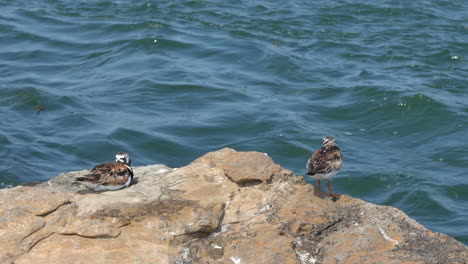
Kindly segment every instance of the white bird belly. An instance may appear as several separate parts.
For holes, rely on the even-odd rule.
[[[317,174],[310,176],[313,178],[319,180],[330,180],[339,172],[337,171],[332,171],[332,172],[324,174]]]

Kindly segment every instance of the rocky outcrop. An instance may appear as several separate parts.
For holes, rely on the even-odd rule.
[[[468,247],[446,235],[431,232],[395,208],[371,204],[345,195],[335,202],[298,176],[276,164],[265,153],[251,152],[237,152],[231,149],[223,149],[205,155],[185,167],[174,169],[161,165],[154,165],[135,168],[136,179],[132,185],[122,190],[97,193],[84,190],[81,186],[72,184],[73,178],[88,171],[64,173],[47,182],[32,186],[20,186],[0,191],[0,262],[5,263],[191,263],[333,263],[466,263],[468,259]]]

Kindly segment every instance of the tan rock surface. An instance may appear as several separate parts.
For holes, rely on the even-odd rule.
[[[135,168],[136,182],[126,189],[110,192],[89,192],[72,183],[73,178],[87,172],[83,171],[62,174],[47,182],[32,186],[20,186],[0,191],[0,263],[205,263],[353,263],[468,263],[468,247],[446,235],[431,232],[395,208],[375,205],[347,196],[334,202],[298,176],[276,164],[265,153],[251,152],[237,152],[231,149],[223,149],[208,154],[179,169],[171,169],[161,164]]]

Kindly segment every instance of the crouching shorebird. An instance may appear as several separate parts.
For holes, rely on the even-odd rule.
[[[131,166],[131,160],[129,154],[125,152],[118,152],[115,157],[116,157],[116,162],[106,162],[101,164],[94,167],[89,174],[82,176],[76,178],[75,181],[81,184],[90,189],[97,191],[116,190],[129,186],[134,176],[132,167]]]
[[[330,196],[335,197],[341,195],[339,194],[333,193],[330,186],[330,182],[333,176],[337,174],[341,168],[342,164],[342,155],[338,146],[336,143],[334,138],[330,136],[323,137],[322,147],[313,153],[307,163],[307,171],[306,175],[318,180],[318,188],[321,188],[320,184],[320,180],[328,180],[328,188]]]

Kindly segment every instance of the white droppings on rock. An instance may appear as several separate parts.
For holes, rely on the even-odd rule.
[[[235,264],[241,264],[241,258],[230,257],[230,258],[233,262]]]
[[[301,264],[305,264],[316,263],[317,260],[311,256],[312,255],[308,252],[302,251],[298,252],[296,252],[298,256],[300,261],[301,261]]]
[[[261,208],[259,212],[262,213],[263,213],[267,212],[271,210],[271,206],[272,205],[268,204],[266,205],[262,208]]]
[[[385,231],[379,226],[378,227],[378,228],[381,233],[384,237],[386,239],[392,242],[396,245],[398,245],[399,244],[397,240],[393,239],[387,235]]]
[[[228,200],[225,204],[224,212],[225,210],[226,212],[231,202],[231,199],[229,202]]]
[[[160,171],[159,169],[157,173],[160,174],[158,173],[163,173],[170,170],[167,169],[160,169]]]

